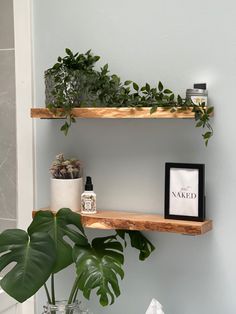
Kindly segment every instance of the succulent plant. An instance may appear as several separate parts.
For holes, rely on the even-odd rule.
[[[73,159],[65,159],[63,154],[61,153],[56,156],[56,160],[53,161],[51,166],[50,168],[50,172],[53,178],[58,179],[73,179],[80,178],[82,175],[82,170],[81,163],[82,162],[77,159],[71,158]]]

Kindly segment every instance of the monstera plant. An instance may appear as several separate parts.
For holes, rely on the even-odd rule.
[[[114,302],[115,298],[120,295],[119,283],[119,279],[123,279],[124,275],[123,265],[124,261],[123,251],[126,246],[126,235],[130,238],[131,246],[139,250],[139,259],[144,260],[149,256],[154,249],[154,247],[148,239],[138,231],[117,230],[112,236],[94,238],[90,243],[85,234],[81,221],[81,216],[67,208],[63,208],[55,215],[49,211],[38,211],[35,216],[27,231],[16,229],[11,229],[3,231],[0,235],[0,272],[11,264],[14,263],[7,271],[0,283],[3,290],[18,301],[23,302],[27,299],[32,296],[43,286],[44,286],[49,304],[55,304],[56,300],[54,282],[54,275],[73,263],[75,267],[75,279],[71,290],[68,294],[68,305],[75,301],[79,290],[82,291],[85,298],[89,299],[92,291],[95,290],[101,305],[105,306]],[[47,282],[51,276],[51,288],[48,290]]]

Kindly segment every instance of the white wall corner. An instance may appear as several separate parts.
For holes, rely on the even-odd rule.
[[[31,215],[34,204],[34,157],[33,127],[33,123],[30,117],[30,109],[32,106],[33,98],[32,85],[33,87],[32,76],[32,61],[31,10],[32,0],[13,0],[14,6],[14,23],[15,45],[15,65],[16,87],[16,118],[17,140],[17,220],[19,228],[26,229],[31,221]],[[17,313],[24,314],[34,313],[34,298],[31,298],[24,303],[17,306]]]

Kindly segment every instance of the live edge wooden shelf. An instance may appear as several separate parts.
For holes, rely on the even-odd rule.
[[[158,118],[189,119],[194,119],[194,114],[191,108],[185,110],[179,109],[175,112],[170,112],[169,108],[157,108],[157,111],[151,114],[150,113],[150,107],[135,108],[125,107],[121,108],[103,107],[98,108],[75,108],[71,111],[75,117],[82,118],[142,118],[150,118],[148,119]],[[51,119],[63,119],[63,114],[59,116],[52,113],[49,109],[45,108],[31,108],[31,118]],[[58,112],[63,113],[63,111],[63,110],[58,109]]]
[[[212,220],[207,220],[203,222],[188,221],[178,220],[172,220],[163,218],[163,216],[156,214],[148,214],[133,212],[116,211],[104,210],[99,210],[98,213],[89,215],[81,214],[84,227],[96,229],[103,229],[107,230],[118,229],[132,230],[149,231],[154,231],[174,233],[189,235],[200,235],[206,233],[212,229]],[[44,208],[40,210],[51,210],[48,208]],[[33,211],[33,215],[35,215],[36,211]]]

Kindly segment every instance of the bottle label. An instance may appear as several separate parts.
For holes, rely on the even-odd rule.
[[[92,202],[90,200],[86,200],[84,204],[84,209],[89,211],[90,210],[92,209]]]
[[[84,194],[86,195],[82,195],[81,202],[81,209],[82,213],[96,213],[96,195],[94,194]]]

